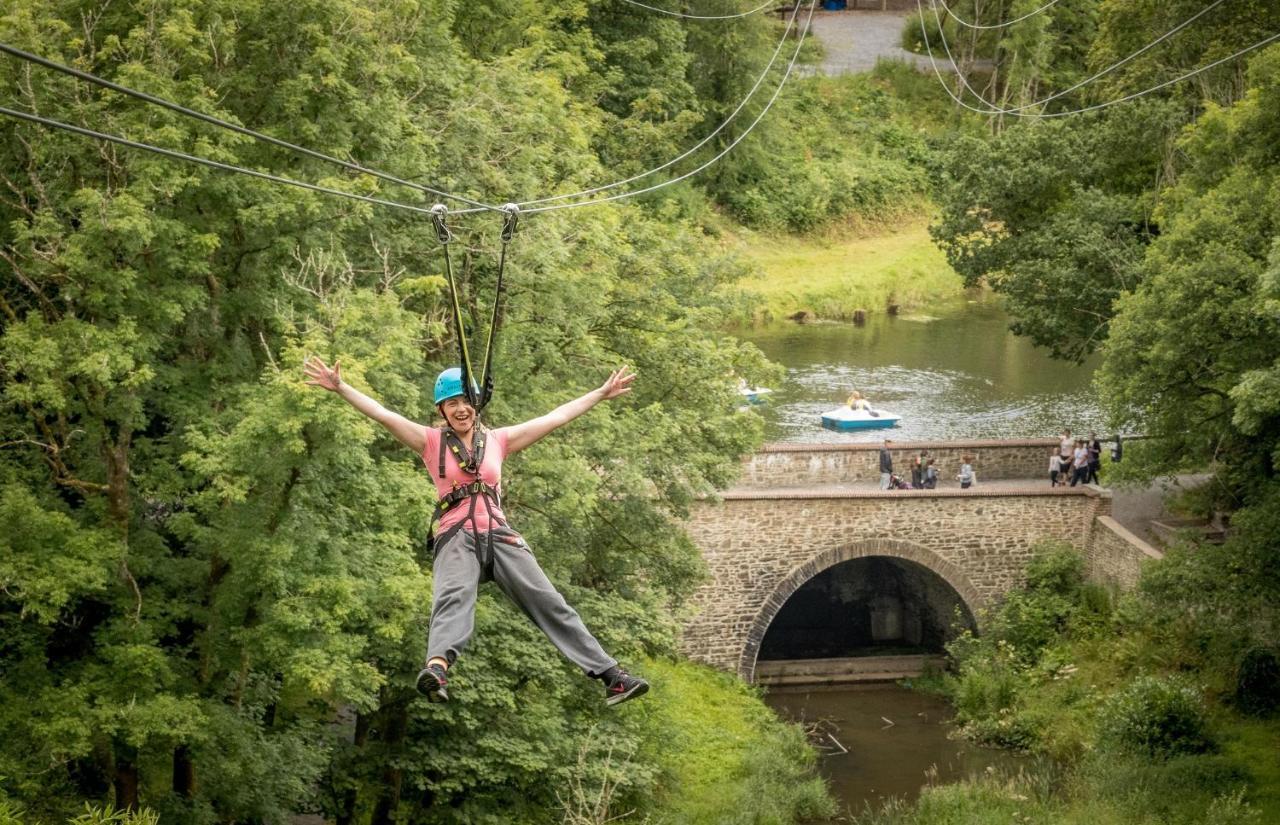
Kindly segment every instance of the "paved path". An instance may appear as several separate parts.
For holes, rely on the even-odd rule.
[[[821,69],[824,74],[833,75],[871,71],[880,58],[900,60],[932,72],[928,57],[910,53],[900,47],[901,33],[910,11],[880,11],[848,10],[831,12],[815,11],[812,29],[824,47],[825,54]],[[950,68],[940,61],[939,70],[946,71]]]

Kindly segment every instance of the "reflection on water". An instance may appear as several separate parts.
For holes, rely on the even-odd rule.
[[[786,380],[757,410],[766,418],[770,440],[798,442],[875,441],[891,431],[898,441],[1055,436],[1064,426],[1079,434],[1104,424],[1090,385],[1096,361],[1079,366],[1058,362],[1007,330],[1009,320],[992,297],[977,292],[967,298],[911,316],[873,315],[864,326],[828,323],[801,325],[788,322],[742,331],[740,337],[757,345],[769,359],[788,368]],[[839,405],[854,388],[861,391],[876,406],[904,417],[894,430],[839,433],[821,429],[820,414]]]
[[[956,781],[991,768],[1013,768],[1020,759],[1004,751],[980,748],[948,737],[951,710],[943,700],[895,685],[867,685],[830,690],[770,689],[764,700],[783,718],[802,723],[817,724],[823,733],[816,737],[834,736],[841,748],[825,741],[815,741],[824,755],[819,761],[819,771],[828,781],[842,811],[862,812],[868,805],[875,809],[891,798],[917,799],[922,786]]]

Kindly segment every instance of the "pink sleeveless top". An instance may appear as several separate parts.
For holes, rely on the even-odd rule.
[[[425,427],[425,446],[421,457],[435,485],[438,496],[442,497],[457,486],[462,486],[472,482],[475,478],[462,470],[451,450],[445,448],[445,474],[443,478],[438,476],[440,450],[443,433],[439,428]],[[479,478],[495,489],[500,486],[502,463],[508,452],[509,431],[505,428],[486,431],[486,443]],[[505,515],[486,497],[478,496],[475,505],[475,519],[474,528],[481,532],[489,530],[498,525],[498,520],[505,522]],[[444,513],[435,529],[438,535],[464,521],[471,510],[471,502],[467,500],[456,505]]]

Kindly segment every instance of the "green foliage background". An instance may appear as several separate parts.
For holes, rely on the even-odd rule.
[[[32,821],[65,820],[87,800],[148,807],[175,823],[274,822],[308,809],[345,822],[559,822],[608,788],[615,812],[691,811],[681,822],[725,822],[727,799],[768,823],[827,810],[825,789],[809,779],[813,755],[752,696],[691,666],[669,663],[684,601],[703,575],[697,553],[673,522],[696,496],[726,485],[760,437],[758,418],[734,412],[737,374],[755,383],[776,377],[758,352],[719,331],[736,308],[719,288],[747,271],[708,243],[697,220],[717,190],[681,190],[629,204],[547,214],[525,221],[511,252],[506,329],[499,352],[493,425],[524,420],[597,385],[614,365],[631,364],[642,378],[625,403],[610,404],[510,463],[508,506],[550,574],[613,653],[639,669],[651,668],[665,701],[604,714],[599,685],[577,675],[526,620],[492,592],[481,597],[474,647],[455,669],[456,702],[429,708],[410,691],[422,654],[432,578],[421,551],[434,492],[421,468],[366,419],[302,381],[301,362],[311,352],[342,363],[346,379],[412,419],[431,422],[430,381],[452,359],[441,258],[430,223],[416,216],[233,176],[5,120],[0,154],[0,688],[0,791]],[[725,31],[581,0],[461,5],[441,0],[306,0],[283,7],[258,0],[173,0],[112,4],[23,0],[0,15],[0,40],[311,148],[487,201],[521,200],[623,177],[676,154],[735,104],[773,47],[779,24],[756,17]],[[95,129],[359,193],[429,205],[429,200],[6,58],[0,65],[3,104]],[[457,220],[456,260],[467,316],[478,321],[492,296],[499,220],[483,215]],[[670,745],[709,702],[751,720],[689,772]],[[726,182],[759,159],[722,168]]]

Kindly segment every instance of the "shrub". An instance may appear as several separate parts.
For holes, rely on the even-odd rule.
[[[1172,755],[1202,753],[1213,749],[1213,744],[1208,735],[1203,700],[1198,689],[1178,677],[1143,676],[1134,680],[1124,689],[1110,698],[1102,709],[1100,723],[1100,739],[1103,744],[1123,752],[1166,758]]]
[[[909,16],[902,30],[900,42],[900,46],[907,51],[922,54],[926,52],[925,34],[928,34],[928,43],[935,49],[939,49],[941,42],[941,36],[938,24],[932,13],[923,11],[919,11]]]
[[[1236,684],[1232,702],[1241,710],[1249,715],[1264,716],[1273,713],[1280,705],[1280,659],[1274,650],[1254,647],[1245,652],[1236,668]]]

